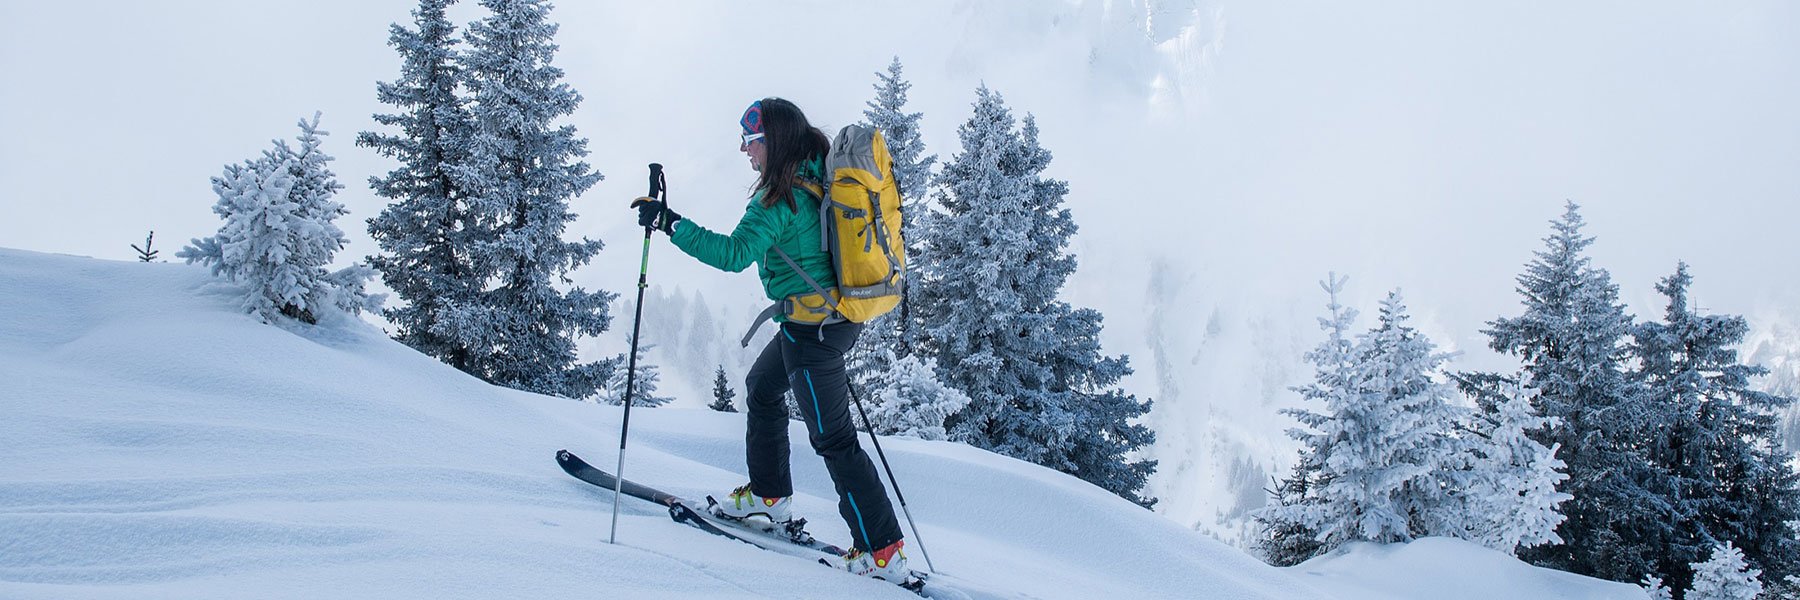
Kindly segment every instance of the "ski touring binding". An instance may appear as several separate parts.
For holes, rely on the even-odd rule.
[[[815,538],[805,528],[807,521],[803,518],[795,518],[779,522],[737,517],[725,513],[715,498],[710,495],[706,497],[707,506],[706,510],[711,516],[773,535],[782,537],[796,544],[809,545],[815,543]]]

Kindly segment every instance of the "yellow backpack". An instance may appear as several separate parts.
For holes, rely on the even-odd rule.
[[[830,253],[838,286],[828,290],[810,277],[779,247],[773,250],[813,288],[813,293],[790,297],[765,310],[742,341],[745,346],[761,323],[778,313],[797,323],[824,324],[846,321],[864,323],[891,311],[900,301],[905,278],[906,256],[901,231],[901,200],[885,138],[879,130],[865,125],[848,125],[835,137],[825,163],[826,189],[820,182],[798,181],[799,185],[821,198],[821,246]]]

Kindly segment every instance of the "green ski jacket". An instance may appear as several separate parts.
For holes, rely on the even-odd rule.
[[[822,226],[819,218],[820,199],[794,184],[791,194],[799,211],[791,211],[783,201],[766,208],[761,203],[765,191],[759,190],[751,199],[743,216],[729,235],[713,232],[685,218],[676,223],[671,239],[677,248],[708,265],[730,272],[740,272],[755,262],[767,298],[774,302],[790,296],[807,294],[815,291],[772,249],[779,247],[814,280],[827,289],[834,287],[836,283],[829,253],[821,247]],[[813,160],[802,164],[799,170],[801,177],[818,180],[823,170],[822,160]],[[785,317],[777,316],[776,321],[785,321]]]

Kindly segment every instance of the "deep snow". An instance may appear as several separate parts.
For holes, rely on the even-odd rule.
[[[213,282],[200,267],[117,262],[0,249],[0,490],[0,598],[495,598],[913,597],[901,589],[714,537],[671,522],[657,507],[626,499],[616,545],[605,543],[611,494],[566,477],[554,463],[553,452],[565,446],[604,466],[616,460],[619,409],[491,387],[390,340],[369,324],[340,316],[313,327],[284,322],[268,325],[237,311],[232,288]],[[954,443],[892,438],[883,441],[940,574],[935,580],[940,597],[999,598],[1498,598],[1635,598],[1635,588],[1538,569],[1461,542],[1428,539],[1408,546],[1368,546],[1281,570],[1066,475]],[[634,410],[627,476],[693,497],[741,484],[741,415],[662,408]],[[849,539],[834,515],[829,479],[794,430],[797,508],[825,540]]]

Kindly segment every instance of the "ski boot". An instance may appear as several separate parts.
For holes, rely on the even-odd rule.
[[[756,495],[747,484],[734,489],[722,503],[708,495],[708,502],[713,513],[719,516],[733,520],[742,521],[752,516],[761,516],[773,523],[782,523],[792,519],[791,497],[765,497]]]
[[[767,534],[783,537],[795,543],[804,545],[814,543],[814,537],[805,530],[806,519],[792,517],[791,497],[772,498],[759,496],[752,492],[747,484],[736,488],[722,503],[710,495],[706,497],[709,513],[747,528]],[[767,520],[752,519],[753,516],[760,516]]]
[[[907,559],[902,549],[905,541],[897,541],[873,552],[865,552],[860,549],[853,548],[845,555],[834,560],[829,558],[821,559],[821,563],[858,575],[886,581],[916,592],[924,586],[923,578],[908,569]]]

